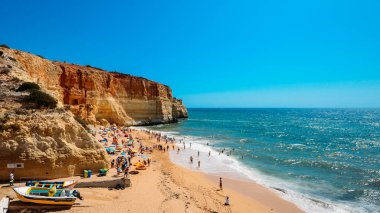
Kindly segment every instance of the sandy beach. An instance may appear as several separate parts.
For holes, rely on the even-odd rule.
[[[240,181],[223,178],[223,190],[219,190],[219,177],[211,176],[198,172],[183,168],[171,162],[167,151],[154,150],[150,156],[151,160],[150,166],[136,175],[129,175],[133,185],[123,190],[111,190],[104,188],[83,188],[79,189],[82,195],[85,199],[80,201],[69,210],[62,212],[302,212],[295,205],[282,199],[268,189],[253,182]],[[156,144],[156,139],[150,139],[149,135],[145,132],[137,130],[132,130],[131,134],[134,138],[138,138],[141,144],[145,146],[152,146]],[[81,181],[90,181],[96,179],[111,179],[116,177],[116,168],[111,168],[107,177],[93,177],[88,179],[84,179],[79,177],[73,177]],[[11,189],[3,184],[0,192],[0,196],[7,196],[16,197]],[[230,196],[230,206],[224,205],[226,196]],[[138,161],[139,157],[133,157],[132,163]]]

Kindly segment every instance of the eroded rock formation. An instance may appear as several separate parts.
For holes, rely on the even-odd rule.
[[[187,111],[181,100],[178,100],[172,96],[172,92],[169,87],[147,79],[124,74],[107,72],[100,69],[88,66],[82,66],[58,62],[53,62],[25,52],[9,49],[3,50],[9,55],[13,57],[19,62],[21,67],[29,74],[31,80],[43,86],[56,97],[61,104],[65,105],[75,114],[81,117],[91,123],[104,119],[120,125],[144,125],[175,122],[179,118],[183,118],[187,117]]]
[[[104,124],[113,123],[121,125],[141,125],[174,122],[179,118],[187,118],[187,111],[181,100],[175,99],[169,87],[143,78],[117,73],[111,73],[95,68],[51,61],[35,55],[16,50],[0,47],[0,180],[7,180],[11,169],[7,168],[7,164],[14,163],[23,163],[26,169],[15,169],[17,179],[24,178],[36,178],[40,179],[70,176],[82,173],[83,169],[91,169],[95,171],[101,168],[108,167],[109,159],[102,145],[74,119],[75,114],[90,123],[100,122]],[[24,99],[30,93],[14,91],[24,82],[35,82],[40,86],[42,91],[49,94],[58,100],[58,109],[36,109],[28,107]]]
[[[62,107],[54,109],[40,109],[30,108],[25,99],[29,94],[28,92],[19,92],[15,91],[23,82],[30,81],[30,76],[13,56],[8,54],[0,47],[0,180],[8,180],[11,169],[15,171],[16,180],[55,178],[81,174],[84,169],[91,169],[96,172],[101,168],[107,168],[109,163],[109,158],[101,144],[76,121],[73,114]],[[7,165],[16,163],[22,163],[24,168],[9,169]]]

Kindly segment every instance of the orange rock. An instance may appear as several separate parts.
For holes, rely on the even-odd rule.
[[[110,123],[115,123],[119,125],[133,125],[152,124],[176,122],[178,118],[186,118],[188,115],[187,110],[182,101],[173,97],[171,89],[167,86],[144,78],[113,72],[109,72],[96,68],[88,66],[82,66],[59,62],[53,62],[25,52],[9,49],[4,49],[7,53],[15,58],[28,73],[33,81],[41,85],[56,97],[61,104],[68,105],[71,111],[82,118],[91,123],[95,123],[101,119],[105,119]]]

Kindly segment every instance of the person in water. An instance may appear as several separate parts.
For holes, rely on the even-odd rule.
[[[223,190],[222,180],[221,176],[220,179],[219,184],[220,190]]]
[[[190,156],[190,162],[193,163],[193,158],[194,157]]]

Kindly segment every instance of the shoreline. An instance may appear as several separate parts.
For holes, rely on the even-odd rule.
[[[239,180],[238,178],[223,177],[223,191],[226,197],[230,194],[237,197],[237,201],[235,204],[240,205],[238,204],[246,200],[247,200],[251,203],[255,203],[263,207],[266,211],[275,212],[304,212],[295,204],[291,202],[284,199],[266,187],[261,185],[257,183],[252,180],[244,179]],[[219,182],[219,176],[215,174],[209,174],[202,171],[196,171],[192,169],[188,168],[176,163],[171,160],[171,156],[174,151],[166,152],[166,163],[171,166],[176,168],[176,170],[180,170],[184,173],[199,175],[199,178],[203,181],[208,183],[215,191],[219,192],[218,186]],[[236,212],[253,212],[249,209],[242,209]],[[135,129],[144,134],[149,135],[138,128]],[[230,195],[231,203],[234,203],[233,198]],[[178,147],[178,142],[175,142],[176,150]]]
[[[77,201],[79,205],[75,205],[69,210],[59,211],[61,212],[170,212],[285,212],[302,212],[296,205],[284,200],[259,184],[244,182],[223,178],[223,191],[219,191],[219,178],[215,176],[209,176],[205,173],[193,171],[176,164],[169,158],[169,153],[154,149],[153,154],[148,154],[151,159],[151,164],[147,168],[136,175],[128,175],[133,185],[123,190],[111,190],[104,188],[80,188],[79,190],[84,198],[84,201]],[[150,139],[149,134],[141,130],[133,129],[130,133],[133,137],[137,139],[145,146],[152,146],[157,143],[154,138]],[[94,177],[87,179],[82,178],[78,176],[74,177],[60,178],[62,180],[78,179],[80,181],[91,181],[97,179],[105,180],[116,178],[116,169],[112,167],[106,177]],[[5,184],[1,184],[0,193],[0,197],[7,196],[16,197],[12,189]],[[226,196],[230,197],[230,206],[225,206],[224,204]],[[133,157],[131,163],[136,163],[139,157]],[[22,183],[17,183],[16,186],[22,185]]]

